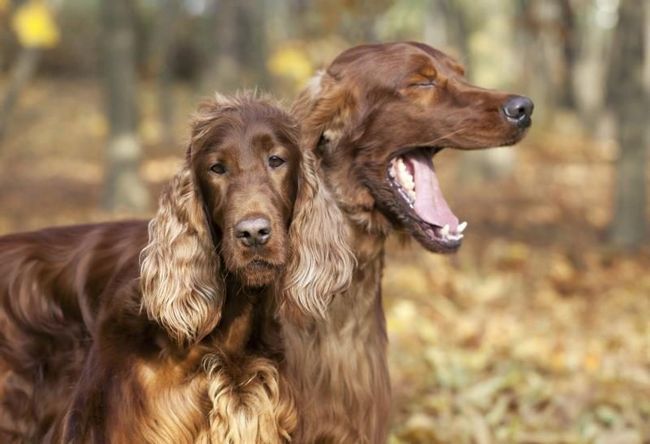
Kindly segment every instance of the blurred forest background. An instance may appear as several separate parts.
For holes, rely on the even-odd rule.
[[[307,79],[344,49],[358,43],[407,39],[423,41],[453,54],[465,64],[472,82],[528,95],[535,101],[534,125],[528,138],[518,147],[466,154],[447,150],[436,159],[443,187],[454,211],[470,224],[461,252],[451,257],[428,254],[417,246],[389,245],[384,285],[391,346],[390,357],[395,397],[391,443],[650,443],[650,249],[646,237],[650,98],[650,1],[641,0],[0,0],[0,233],[57,225],[152,215],[160,188],[181,163],[189,116],[201,98],[214,92],[259,87],[290,103]]]

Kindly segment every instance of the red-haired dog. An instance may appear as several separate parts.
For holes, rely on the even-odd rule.
[[[346,272],[354,275],[350,287],[333,300],[327,292],[315,293],[295,280],[289,280],[287,287],[288,302],[294,302],[315,319],[310,329],[302,321],[294,326],[289,316],[282,322],[287,348],[288,376],[296,390],[300,424],[295,435],[296,442],[359,443],[383,443],[387,438],[390,406],[390,386],[386,356],[386,331],[380,291],[385,241],[390,233],[397,231],[412,237],[428,250],[436,252],[452,252],[459,248],[466,225],[455,216],[444,198],[434,167],[436,154],[443,148],[474,149],[513,144],[522,139],[531,123],[532,103],[528,98],[503,92],[483,89],[468,83],[460,65],[444,53],[421,43],[390,43],[359,46],[343,52],[300,95],[293,108],[294,117],[300,120],[304,151],[316,157],[321,166],[322,179],[343,213],[348,239],[356,260]]]
[[[308,156],[303,156],[298,147],[298,127],[287,114],[268,102],[246,95],[231,99],[222,97],[203,105],[194,119],[185,164],[163,194],[154,220],[47,229],[0,238],[0,442],[201,443],[278,443],[288,441],[298,419],[293,397],[281,373],[284,346],[275,315],[280,279],[293,254],[315,254],[328,259],[317,269],[291,265],[292,279],[334,294],[345,284],[345,275],[337,280],[339,264],[352,259],[342,243],[342,217],[336,205],[330,205]],[[321,223],[330,228],[320,231],[314,227]]]

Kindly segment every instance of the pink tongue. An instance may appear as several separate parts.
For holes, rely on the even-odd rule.
[[[404,159],[411,162],[414,168],[414,174],[416,198],[414,207],[416,212],[419,217],[430,224],[440,227],[449,225],[451,234],[456,231],[458,224],[458,219],[450,209],[442,193],[433,165],[430,155],[424,152],[419,152],[415,154],[404,155]]]

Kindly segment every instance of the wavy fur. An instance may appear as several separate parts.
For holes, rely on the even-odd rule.
[[[289,231],[292,254],[286,270],[285,287],[285,295],[303,313],[318,317],[325,317],[328,306],[334,296],[348,288],[355,265],[355,258],[348,244],[349,233],[342,213],[331,194],[321,181],[315,156],[310,151],[304,151],[301,178],[292,224]]]
[[[284,318],[283,327],[287,345],[287,373],[296,393],[301,420],[294,437],[297,442],[358,443],[382,444],[387,440],[390,403],[390,382],[386,357],[387,341],[381,295],[381,282],[385,241],[392,231],[408,233],[430,251],[449,252],[451,248],[435,239],[386,178],[391,159],[417,147],[453,147],[472,149],[511,144],[525,135],[524,125],[504,119],[503,107],[513,96],[507,93],[477,88],[462,78],[463,70],[456,62],[441,52],[421,43],[399,43],[362,45],[345,51],[311,81],[294,103],[291,114],[301,122],[303,151],[316,156],[320,162],[322,181],[327,188],[323,193],[344,215],[337,230],[346,231],[357,261],[351,285],[331,302],[319,322],[314,322],[308,330],[290,318]],[[294,291],[303,291],[304,301],[313,303],[313,296],[291,280]],[[319,266],[326,256],[316,256],[311,266]],[[419,83],[424,76],[432,85],[421,89]],[[322,310],[327,304],[316,304],[316,311]]]
[[[251,95],[206,102],[194,118],[186,162],[163,193],[153,221],[131,221],[49,229],[0,237],[0,442],[131,443],[281,443],[289,441],[298,419],[294,396],[282,370],[286,349],[276,315],[281,290],[277,277],[283,273],[290,250],[288,229],[294,212],[301,166],[297,124],[282,110]],[[253,218],[266,218],[273,234],[253,246],[237,235],[238,225]],[[229,162],[229,175],[222,175],[213,170],[214,162]],[[284,157],[283,168],[273,169],[268,162],[272,155]]]
[[[208,377],[208,396],[213,406],[210,413],[211,435],[213,442],[227,444],[251,443],[262,444],[280,444],[291,441],[290,432],[294,430],[297,423],[297,418],[293,398],[282,392],[287,389],[279,384],[280,379],[276,364],[267,359],[259,358],[248,362],[245,367],[238,370],[236,378],[229,374],[221,357],[213,355],[204,359],[203,366]],[[232,396],[233,387],[236,387],[237,396]]]
[[[161,198],[157,214],[149,224],[149,243],[141,253],[141,272],[142,306],[150,318],[160,323],[179,344],[195,343],[212,330],[219,320],[224,299],[224,285],[221,279],[220,260],[216,253],[190,167],[186,164],[182,170],[175,176]]]

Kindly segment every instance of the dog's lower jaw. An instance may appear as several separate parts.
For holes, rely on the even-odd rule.
[[[252,289],[265,287],[273,284],[281,273],[281,267],[264,261],[257,260],[253,260],[245,266],[234,270],[234,273],[246,288],[252,288]]]

